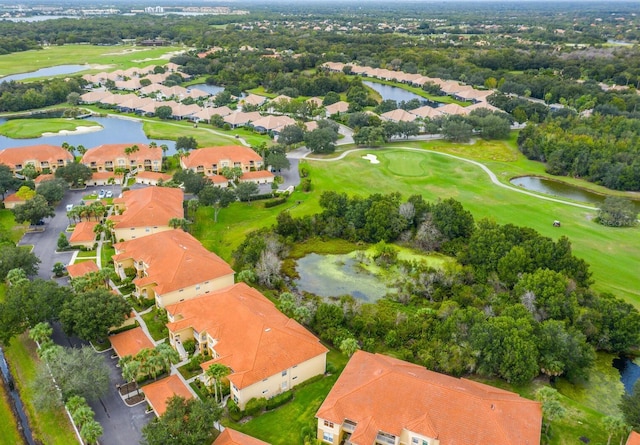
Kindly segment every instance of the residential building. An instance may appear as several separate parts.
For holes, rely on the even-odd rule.
[[[261,118],[262,117],[259,112],[255,111],[256,112],[235,112],[223,117],[224,118],[224,122],[228,124],[233,128],[241,127],[246,125]]]
[[[205,249],[194,237],[179,229],[151,234],[147,236],[114,244],[116,254],[112,256],[115,269],[119,276],[124,278],[126,270],[135,269],[136,276],[133,282],[135,286],[134,294],[141,297],[155,299],[157,306],[162,307],[171,304],[192,299],[232,285],[234,281],[234,272],[228,264],[215,254]]]
[[[260,440],[253,437],[229,428],[225,428],[223,432],[216,438],[212,445],[271,445],[266,442]]]
[[[93,186],[103,186],[115,184],[122,184],[123,174],[116,174],[111,171],[102,171],[100,172],[93,172],[91,179],[86,182],[86,185]]]
[[[241,168],[243,172],[247,172],[261,169],[263,166],[263,160],[261,156],[249,147],[241,146],[217,146],[197,149],[190,152],[189,156],[180,158],[181,167],[184,169],[190,169],[197,173],[201,173],[207,176],[218,175],[224,167],[232,168],[237,167]]]
[[[297,322],[281,313],[273,303],[256,290],[241,282],[230,287],[193,299],[166,306],[168,317],[169,340],[172,345],[194,338],[200,351],[213,359],[200,365],[205,370],[215,363],[221,363],[230,369],[229,379],[231,388],[231,396],[242,410],[251,398],[269,398],[288,390],[310,378],[325,373],[327,350],[316,337]]]
[[[142,184],[146,184],[156,186],[161,182],[167,182],[171,180],[172,176],[168,174],[164,173],[146,171],[138,172],[135,177],[136,183]]]
[[[288,116],[281,115],[277,116],[269,115],[261,118],[251,123],[251,125],[254,129],[260,133],[264,133],[271,132],[277,134],[285,127],[291,125],[296,125],[296,121]]]
[[[0,151],[0,163],[8,166],[13,173],[18,173],[27,165],[33,165],[36,171],[42,173],[53,173],[58,168],[73,162],[74,159],[71,153],[59,146],[41,144],[43,145],[38,145],[7,148]]]
[[[167,408],[168,400],[175,395],[179,396],[188,400],[194,398],[194,396],[190,388],[183,383],[179,376],[175,374],[147,385],[143,386],[141,389],[145,396],[145,398],[157,416],[161,416],[166,412]]]
[[[183,205],[184,195],[182,190],[178,188],[164,188],[152,186],[141,189],[125,191],[120,198],[115,198],[113,202],[116,213],[110,216],[109,220],[113,221],[113,230],[116,240],[126,241],[173,229],[168,222],[173,218],[184,219],[184,209]]]
[[[640,445],[640,434],[634,431],[631,431],[631,432],[626,443],[626,445]]]
[[[5,197],[3,201],[5,209],[12,209],[19,205],[22,205],[26,203],[26,199],[20,197],[15,193],[13,193],[6,196]]]
[[[159,147],[150,147],[149,145],[140,143],[132,143],[130,144],[104,144],[88,150],[83,156],[81,162],[95,171],[100,172],[107,171],[112,172],[116,169],[160,171],[162,164],[162,149]]]
[[[100,270],[94,260],[87,260],[79,263],[71,264],[66,267],[69,278],[76,278],[81,277],[89,273],[97,272]]]
[[[108,337],[108,338],[118,357],[122,358],[126,356],[134,356],[139,353],[142,349],[153,349],[155,345],[144,332],[140,326]]]
[[[69,245],[77,247],[81,246],[89,249],[93,249],[96,239],[95,227],[98,225],[98,221],[81,221],[75,226],[73,231],[69,239]]]
[[[344,101],[339,101],[333,104],[332,104],[325,107],[326,114],[327,118],[333,115],[337,115],[342,114],[347,112],[349,108],[349,103],[348,103]]]
[[[352,357],[316,414],[318,421],[318,439],[330,444],[371,445],[474,445],[482,444],[503,445],[539,445],[541,437],[542,413],[541,403],[522,398],[517,394],[470,380],[455,378],[428,370],[423,367],[383,355],[357,351]]]
[[[386,121],[395,122],[395,123],[402,122],[413,122],[417,117],[416,115],[402,109],[396,109],[384,113],[380,115],[380,118]]]
[[[266,184],[273,183],[274,179],[275,179],[275,175],[269,171],[265,170],[259,170],[257,171],[250,171],[244,172],[240,178],[239,177],[239,182],[253,182],[257,184]]]

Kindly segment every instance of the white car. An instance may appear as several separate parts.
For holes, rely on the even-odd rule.
[[[110,190],[108,191],[106,191],[106,193],[105,197],[107,198],[111,198],[113,196],[113,192]]]
[[[67,212],[72,210],[74,206],[73,204],[69,204],[66,206],[66,210]]]
[[[103,188],[98,194],[98,199],[102,199],[105,198],[106,194],[106,192]]]

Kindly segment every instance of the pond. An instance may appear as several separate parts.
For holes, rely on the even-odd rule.
[[[322,297],[337,297],[349,295],[366,302],[374,302],[386,295],[390,291],[382,281],[373,274],[358,267],[359,263],[354,253],[343,255],[320,255],[313,252],[298,260],[296,269],[299,277],[295,282],[299,290],[309,292]]]
[[[171,155],[175,153],[175,141],[153,139],[149,139],[145,134],[142,128],[142,122],[136,120],[113,117],[91,117],[90,120],[99,123],[104,128],[99,131],[70,135],[50,136],[26,139],[14,139],[4,136],[0,136],[0,149],[11,147],[18,147],[43,144],[57,145],[61,145],[65,142],[74,146],[82,145],[88,149],[104,144],[132,143],[149,143],[153,141],[159,146],[165,144],[170,148],[166,155]],[[0,119],[0,125],[5,122],[5,119]]]
[[[633,360],[629,358],[625,357],[620,357],[613,360],[613,366],[619,371],[621,376],[621,380],[624,386],[626,393],[631,394],[635,383],[640,377],[640,366]]]
[[[599,207],[604,201],[606,196],[591,192],[571,185],[567,183],[551,180],[545,178],[530,176],[524,176],[511,179],[509,183],[533,191],[568,199],[587,203]],[[640,201],[633,201],[639,211],[640,209]]]
[[[0,82],[24,80],[24,79],[44,77],[51,77],[60,75],[71,74],[90,69],[89,65],[59,65],[40,69],[36,71],[17,74],[10,75],[0,78]]]
[[[197,89],[205,92],[211,95],[215,95],[224,90],[224,87],[219,86],[215,85],[203,84],[194,84],[187,87],[185,88],[192,89]]]
[[[434,106],[434,103],[414,93],[398,87],[370,81],[362,81],[363,84],[379,93],[383,100],[394,100],[399,103],[402,101],[407,102],[413,99],[418,99],[424,105],[430,105]]]

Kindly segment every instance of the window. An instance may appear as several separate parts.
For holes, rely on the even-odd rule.
[[[298,377],[299,376],[296,376],[292,377],[292,380],[296,380]]]
[[[266,389],[262,391],[262,395],[263,394],[269,393],[267,392],[270,390]]]
[[[333,433],[323,432],[323,441],[331,443],[333,443]]]
[[[200,289],[200,285],[196,285],[195,289],[198,290]]]
[[[334,423],[327,420],[324,420],[324,426],[331,428],[334,428]]]
[[[287,370],[283,370],[285,371],[282,371],[281,375],[283,376],[283,377],[287,375]]]

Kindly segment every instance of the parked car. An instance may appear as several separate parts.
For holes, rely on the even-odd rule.
[[[66,206],[66,210],[67,212],[72,210],[74,206],[73,204],[69,204]]]
[[[111,190],[107,190],[109,191],[106,191],[106,193],[105,197],[107,198],[111,198],[113,196],[113,192]]]
[[[102,188],[98,194],[98,199],[102,199],[105,198],[106,194],[106,191],[103,189]]]

